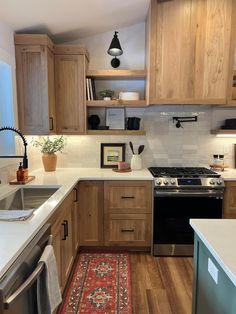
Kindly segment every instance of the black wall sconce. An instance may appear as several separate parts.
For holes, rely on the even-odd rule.
[[[176,123],[176,128],[181,128],[179,127],[183,128],[183,125],[182,127],[181,123],[192,122],[197,122],[197,118],[198,118],[197,116],[193,116],[191,117],[173,117],[173,123],[177,122]]]
[[[118,33],[116,30],[115,33],[108,50],[107,51],[108,54],[115,57],[111,60],[111,64],[113,68],[115,68],[119,67],[120,63],[120,60],[116,58],[116,57],[121,55],[123,54],[123,50],[122,49],[117,35]]]

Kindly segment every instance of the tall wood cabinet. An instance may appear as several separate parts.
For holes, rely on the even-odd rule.
[[[175,103],[180,104],[184,103],[189,104],[226,104],[229,86],[229,76],[232,72],[232,63],[233,53],[232,48],[232,36],[236,11],[235,7],[236,5],[234,0],[217,1],[213,0],[191,0],[187,1],[183,0],[163,1],[151,0],[151,3],[147,21],[147,66],[148,70],[147,85],[147,99],[149,104],[173,104]]]
[[[55,133],[55,111],[54,76],[54,63],[53,44],[47,35],[29,35],[17,34],[15,37],[16,63],[17,98],[18,102],[19,126],[21,131],[25,134],[46,134]]]
[[[225,181],[224,203],[223,208],[223,218],[232,219],[236,219],[236,181]]]
[[[85,49],[80,46],[57,45],[55,48],[55,86],[56,108],[57,129],[57,133],[62,134],[85,134],[86,128],[86,105],[85,74],[88,60],[88,56]]]

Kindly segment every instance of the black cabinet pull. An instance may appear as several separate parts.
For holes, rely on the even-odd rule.
[[[74,203],[78,202],[78,189],[76,188],[74,188],[75,196],[74,202],[76,202]]]
[[[122,231],[123,233],[126,232],[129,233],[127,232],[132,233],[136,230],[132,229],[121,229],[121,233]]]
[[[54,128],[53,117],[49,117],[50,123],[50,130],[49,128],[50,131],[54,130]]]
[[[68,220],[64,220],[65,226],[66,235],[65,233],[66,237],[68,237]]]
[[[66,234],[66,223],[65,220],[62,224],[63,228],[63,234],[64,232],[62,240],[64,240],[62,241],[66,240],[67,235]]]
[[[122,199],[134,199],[136,197],[132,196],[121,196]]]

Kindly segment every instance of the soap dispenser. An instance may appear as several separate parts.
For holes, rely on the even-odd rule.
[[[22,165],[22,163],[21,161],[18,169],[16,173],[17,179],[17,181],[24,181],[25,179],[25,172]]]

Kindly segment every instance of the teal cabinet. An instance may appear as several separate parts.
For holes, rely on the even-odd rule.
[[[193,314],[236,314],[236,288],[204,244],[195,233],[194,254],[194,270],[193,293]]]

